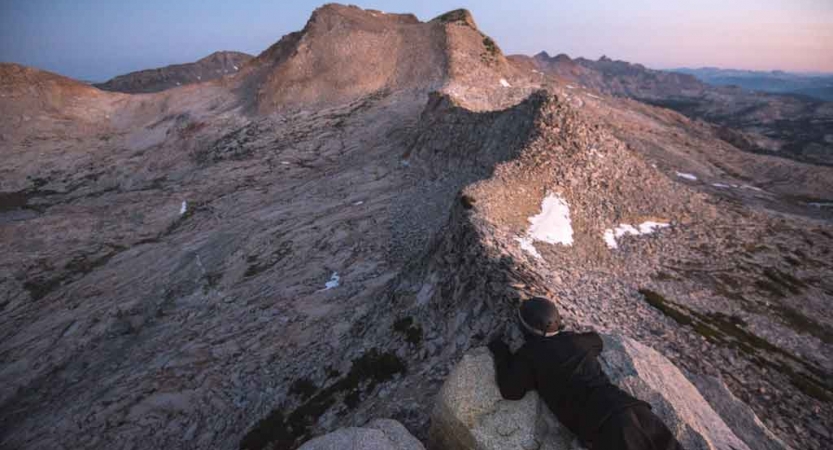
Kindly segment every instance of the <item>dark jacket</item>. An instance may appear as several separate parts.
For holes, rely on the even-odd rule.
[[[612,384],[602,370],[597,358],[602,351],[603,341],[597,333],[581,333],[562,332],[552,337],[528,337],[526,343],[513,355],[506,344],[501,341],[493,341],[489,346],[495,358],[498,384],[504,399],[519,400],[530,390],[537,390],[541,398],[561,422],[584,442],[593,442],[601,426],[612,414],[630,407],[648,404],[631,396]]]

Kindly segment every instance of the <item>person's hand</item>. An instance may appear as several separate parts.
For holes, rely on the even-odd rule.
[[[503,341],[501,337],[497,337],[492,339],[488,346],[489,349],[493,355],[497,356],[501,356],[509,354],[510,352],[509,346]]]

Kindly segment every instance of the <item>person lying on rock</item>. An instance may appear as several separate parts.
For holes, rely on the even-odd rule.
[[[514,355],[500,337],[491,341],[488,346],[495,358],[498,386],[503,397],[510,400],[521,400],[528,390],[537,390],[541,398],[562,424],[578,436],[587,448],[594,450],[682,450],[681,446],[666,426],[650,409],[650,405],[631,396],[610,382],[597,359],[603,349],[603,341],[597,333],[577,333],[564,331],[556,306],[552,301],[539,297],[522,302],[518,312],[521,329],[525,337],[525,344]]]

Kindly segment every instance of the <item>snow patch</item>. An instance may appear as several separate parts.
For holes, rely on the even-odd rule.
[[[515,239],[520,245],[521,250],[525,251],[532,256],[537,259],[542,259],[541,255],[533,245],[533,239],[530,237],[516,237]]]
[[[532,239],[545,242],[551,244],[559,244],[571,246],[573,242],[573,230],[571,224],[569,206],[563,199],[553,193],[543,199],[541,213],[528,219],[531,225],[527,233]]]
[[[511,87],[511,86],[507,80],[502,78],[500,81],[501,86],[508,88]]]
[[[358,201],[353,203],[354,206],[360,206],[364,204],[364,201]]]
[[[236,66],[233,66],[233,68],[236,72],[237,71],[239,70],[238,66],[234,65]]]
[[[588,92],[587,96],[594,99],[599,99],[599,100],[602,98],[593,94],[589,94]]]
[[[181,207],[180,210],[180,215],[184,215],[187,211],[188,208],[187,201],[182,201]]]
[[[715,187],[723,189],[732,188],[730,187],[732,186],[721,183],[712,183],[712,186]]]
[[[327,291],[337,287],[340,285],[340,277],[337,272],[333,272],[333,273],[330,279],[326,284],[325,282],[325,287],[322,291]]]
[[[698,180],[697,176],[694,175],[689,173],[685,173],[677,171],[675,176],[692,181],[696,181]]]
[[[567,85],[566,87],[569,89],[576,89],[576,87],[572,85]]]
[[[614,229],[607,229],[603,234],[603,239],[608,247],[611,249],[617,249],[618,245],[617,238],[627,235],[635,235],[635,236],[651,234],[660,229],[671,226],[667,223],[664,223],[652,221],[646,221],[636,227],[629,224],[621,224]]]
[[[541,255],[533,245],[534,241],[539,241],[551,244],[560,244],[571,247],[573,243],[573,231],[570,216],[569,205],[560,196],[553,194],[549,194],[543,199],[540,214],[528,218],[531,225],[524,236],[514,238],[520,245],[521,249],[537,259],[542,259]]]
[[[745,189],[749,189],[758,192],[767,192],[762,189],[754,186],[748,185],[742,185],[741,188]]]

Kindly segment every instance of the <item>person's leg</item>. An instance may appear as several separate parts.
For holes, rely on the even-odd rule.
[[[592,450],[661,450],[654,447],[651,441],[650,436],[643,431],[636,408],[627,408],[614,414],[606,420],[599,430],[598,434],[592,442]]]
[[[641,428],[651,443],[651,447],[645,447],[657,450],[683,450],[682,447],[666,425],[647,407],[642,406],[633,408],[633,412],[637,419]]]

